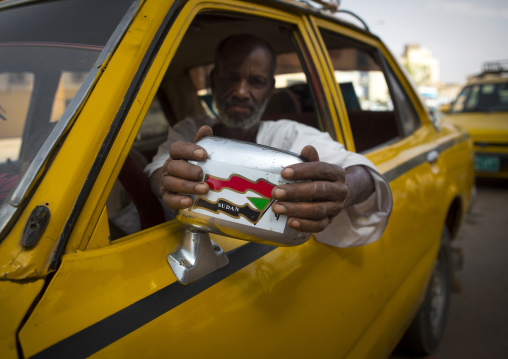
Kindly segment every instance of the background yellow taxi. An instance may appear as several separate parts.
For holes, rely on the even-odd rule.
[[[335,17],[316,3],[291,1],[171,0],[119,0],[19,1],[0,2],[0,182],[0,358],[155,357],[202,358],[296,357],[387,358],[404,335],[403,345],[418,354],[434,351],[443,333],[458,249],[454,237],[469,206],[473,188],[473,153],[470,135],[456,126],[432,124],[413,87],[381,40],[364,28]],[[311,239],[299,247],[280,247],[217,236],[212,239],[226,253],[230,264],[189,284],[180,285],[166,258],[182,247],[182,226],[175,220],[166,221],[160,204],[151,194],[141,168],[149,161],[171,126],[182,118],[210,113],[208,75],[215,47],[222,39],[236,33],[252,33],[270,42],[277,53],[276,88],[265,118],[290,118],[324,130],[352,151],[363,152],[389,181],[393,194],[393,211],[385,234],[375,243],[355,248],[333,248]]]
[[[508,178],[508,61],[484,63],[483,72],[470,81],[461,91],[442,121],[463,126],[471,135],[474,142],[475,156],[475,167],[476,175],[480,177]]]

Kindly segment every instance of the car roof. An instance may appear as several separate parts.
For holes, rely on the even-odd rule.
[[[221,12],[207,12],[197,16],[185,36],[186,40],[180,44],[179,50],[183,56],[175,57],[171,65],[174,74],[194,67],[212,63],[214,51],[220,40],[231,34],[233,28],[240,33],[252,33],[268,41],[277,53],[289,52],[293,50],[283,33],[279,31],[275,31],[273,26],[259,27],[259,21],[251,17],[243,17],[239,14],[234,16]],[[310,15],[330,21],[355,30],[377,39],[375,35],[353,23],[337,17],[333,12],[321,10],[311,5],[309,1],[283,0],[250,0],[250,2],[275,8],[301,15]]]
[[[485,76],[484,74],[484,76],[476,78],[470,79],[467,84],[469,85],[480,84],[484,84],[503,83],[507,83],[508,81],[508,76],[493,75],[489,75]]]
[[[356,14],[348,10],[340,8],[340,0],[324,0],[320,1],[306,0],[250,0],[250,2],[257,3],[270,6],[293,11],[303,13],[325,19],[346,26],[350,27],[358,31],[364,32],[372,36],[372,34],[364,20]],[[341,15],[347,15],[352,18],[355,18],[357,22],[361,23],[363,27],[360,26],[356,23],[341,17],[337,17]]]
[[[472,77],[468,81],[468,85],[475,84],[503,83],[508,82],[508,60],[501,60],[497,61],[491,61],[483,63],[483,68],[481,73]]]

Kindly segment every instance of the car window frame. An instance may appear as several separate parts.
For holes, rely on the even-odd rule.
[[[81,229],[72,233],[69,242],[75,243],[67,247],[66,252],[76,249],[96,248],[105,242],[97,236],[92,235],[99,222],[104,209],[109,193],[126,158],[150,105],[175,54],[194,18],[199,14],[207,11],[218,12],[224,12],[251,17],[258,17],[288,24],[296,29],[299,35],[293,38],[299,39],[298,49],[302,50],[303,60],[302,65],[308,72],[313,66],[315,74],[309,73],[309,85],[313,76],[317,76],[311,81],[319,84],[323,92],[320,96],[324,110],[329,112],[329,120],[323,119],[322,123],[324,128],[331,136],[340,141],[342,137],[342,133],[337,125],[339,118],[334,116],[331,94],[326,85],[321,80],[323,76],[323,71],[312,44],[305,16],[252,3],[238,2],[234,6],[226,1],[217,1],[212,5],[202,0],[198,0],[184,4],[178,9],[178,13],[171,21],[169,29],[161,27],[159,37],[152,40],[159,44],[150,61],[143,70],[145,73],[143,82],[138,85],[131,102],[136,104],[135,108],[127,110],[121,128],[117,129],[119,136],[128,137],[127,141],[116,141],[112,145],[109,153],[86,200],[86,206],[94,209],[91,221],[86,214],[79,217],[77,225]],[[160,225],[133,233],[114,241],[111,245],[128,241],[141,240],[155,228],[163,230],[176,220],[171,220]],[[113,167],[113,175],[110,174]]]
[[[378,47],[377,51],[386,80],[395,105],[394,110],[398,120],[397,125],[402,139],[409,136],[419,129],[422,125],[421,119],[416,110],[413,102],[408,95],[408,93],[401,82],[399,77],[395,73],[392,67],[388,64],[387,60],[381,50]],[[407,131],[404,126],[403,121],[404,123],[401,106],[402,108],[401,99],[397,96],[395,96],[395,86],[402,92],[402,96],[404,96],[409,106],[409,110],[416,119],[417,123],[413,129]]]
[[[312,29],[317,41],[316,43],[320,44],[320,52],[325,60],[328,74],[328,87],[332,88],[336,103],[338,107],[336,111],[340,114],[341,122],[341,127],[343,130],[346,143],[346,148],[351,151],[357,151],[354,142],[344,99],[334,76],[334,68],[321,34],[320,28],[370,47],[375,51],[378,58],[394,104],[394,111],[397,117],[397,126],[399,126],[399,136],[378,146],[373,147],[361,153],[369,153],[393,143],[400,141],[416,132],[424,125],[427,120],[432,123],[428,118],[428,114],[419,104],[414,86],[397,64],[390,52],[379,38],[375,35],[352,24],[335,19],[331,20],[321,17],[308,15],[309,19],[312,25]],[[393,90],[391,81],[395,78],[399,86],[404,92],[406,97],[419,121],[419,125],[411,132],[406,134],[402,128],[402,124],[400,120],[400,109],[397,100],[393,96]],[[387,76],[390,71],[392,76]]]

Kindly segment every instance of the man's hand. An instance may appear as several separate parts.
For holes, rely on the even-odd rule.
[[[313,146],[307,146],[302,150],[301,155],[306,158],[308,162],[287,166],[280,172],[283,178],[299,182],[278,186],[273,189],[272,196],[277,200],[272,207],[274,213],[288,216],[288,226],[300,231],[312,233],[324,230],[340,212],[344,208],[363,201],[374,191],[373,181],[368,172],[363,166],[352,166],[345,170],[339,166],[319,161],[318,153]],[[209,192],[208,184],[202,182],[203,174],[202,168],[186,161],[201,161],[207,158],[206,150],[196,144],[179,141],[174,143],[170,147],[170,157],[162,168],[153,173],[150,179],[153,192],[159,195],[165,205],[169,208],[177,210],[191,207],[193,203],[190,194],[203,195]],[[208,126],[203,126],[198,131],[195,138],[195,142],[204,137],[213,135],[212,129]]]
[[[153,192],[160,197],[165,205],[172,209],[182,209],[190,207],[193,203],[191,197],[184,194],[191,194],[202,195],[207,193],[209,189],[207,184],[201,181],[203,177],[203,173],[202,168],[186,161],[201,161],[207,158],[206,150],[199,146],[193,143],[179,141],[174,143],[170,147],[170,157],[164,164],[162,168],[153,173],[150,179]],[[208,126],[202,126],[197,133],[194,142],[204,137],[213,135],[212,129]]]
[[[373,182],[367,170],[361,166],[352,166],[345,170],[339,166],[319,161],[319,157],[315,148],[307,145],[300,154],[310,162],[306,162],[285,167],[281,173],[283,178],[300,182],[277,186],[273,189],[272,196],[278,201],[271,207],[274,213],[288,216],[288,226],[303,232],[315,233],[324,230],[343,209],[351,205],[364,201],[374,190]]]

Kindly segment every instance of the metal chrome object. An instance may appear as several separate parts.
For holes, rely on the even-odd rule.
[[[367,24],[360,16],[353,12],[352,11],[340,9],[341,10],[337,10],[337,14],[342,14],[340,13],[348,14],[352,16],[358,20],[364,27],[367,32],[370,32],[370,29]]]
[[[203,179],[209,186],[210,190],[207,195],[202,196],[192,195],[194,203],[192,207],[179,212],[177,219],[184,224],[203,231],[245,240],[283,246],[292,246],[299,245],[308,240],[310,234],[300,232],[287,226],[287,217],[275,214],[271,209],[274,200],[271,195],[272,189],[276,186],[291,182],[282,178],[280,174],[283,167],[304,161],[296,154],[261,145],[217,137],[206,137],[199,141],[199,145],[206,149],[208,156],[207,160],[193,163],[202,167],[204,175]]]
[[[167,259],[175,275],[180,283],[186,285],[228,264],[229,260],[222,248],[212,241],[208,233],[199,231],[191,228],[187,228],[184,235],[181,249],[168,255]]]
[[[312,9],[330,11],[328,12],[335,13],[339,8],[341,0],[296,0],[299,2],[312,8]]]
[[[437,161],[439,157],[439,152],[435,149],[427,153],[427,158],[426,156],[427,162],[428,162],[432,164],[436,162]]]

